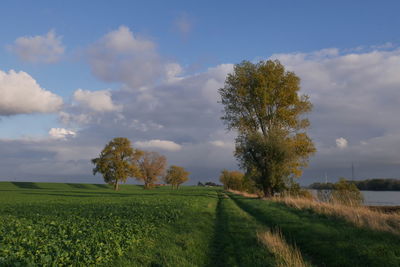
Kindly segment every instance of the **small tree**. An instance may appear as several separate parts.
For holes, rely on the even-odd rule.
[[[164,176],[164,180],[167,184],[171,184],[172,186],[173,189],[174,187],[177,189],[178,189],[179,185],[189,180],[189,178],[188,176],[190,173],[186,171],[183,167],[172,165],[167,171],[167,173],[165,177]]]
[[[103,176],[105,182],[114,185],[114,190],[119,190],[119,181],[126,182],[127,177],[133,177],[139,174],[139,169],[137,163],[143,152],[132,148],[131,143],[129,139],[120,137],[121,138],[115,138],[107,144],[100,154],[98,158],[92,159],[92,163],[96,166],[93,169],[93,175],[96,175],[96,173],[101,173]]]
[[[229,171],[225,169],[221,172],[220,178],[220,182],[224,185],[224,189],[230,189],[242,191],[245,190],[245,183],[244,174],[239,171]]]
[[[150,189],[153,185],[160,177],[164,175],[166,166],[166,160],[165,156],[163,156],[156,152],[149,152],[145,151],[142,157],[139,161],[138,165],[140,170],[136,178],[144,182],[144,189]]]

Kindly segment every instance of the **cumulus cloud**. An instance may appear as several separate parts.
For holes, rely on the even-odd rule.
[[[309,53],[275,54],[271,58],[278,59],[290,70],[295,72],[301,79],[302,92],[308,94],[314,106],[313,112],[309,114],[312,126],[310,133],[317,145],[317,153],[311,163],[310,171],[323,173],[323,169],[330,168],[340,176],[342,171],[348,169],[349,162],[354,161],[361,165],[365,166],[365,176],[370,177],[374,171],[371,166],[383,171],[379,176],[385,176],[385,171],[382,164],[386,164],[386,169],[398,168],[396,153],[400,148],[394,140],[400,137],[400,118],[393,115],[399,113],[400,101],[400,75],[400,48],[390,49],[389,45],[371,47],[354,52],[346,52],[333,48]],[[336,139],[337,147],[347,149],[341,149],[331,146],[331,142],[339,136],[346,136],[346,139]],[[384,158],[386,163],[381,162]]]
[[[134,144],[140,148],[148,149],[146,148],[156,148],[171,151],[177,151],[181,150],[182,146],[172,141],[164,140],[159,140],[155,139],[157,140],[142,141],[134,142],[136,143]]]
[[[14,52],[22,61],[36,63],[54,63],[60,60],[61,56],[64,54],[65,48],[62,43],[61,36],[57,36],[54,30],[50,30],[46,35],[41,35],[29,37],[28,36],[20,37],[15,40],[14,44],[10,46],[10,50]]]
[[[18,72],[11,70],[7,73],[0,70],[0,115],[9,115],[37,113],[48,113],[55,112],[60,109],[63,103],[62,98],[40,87],[40,85],[28,74],[22,71]]]
[[[111,31],[88,49],[88,57],[91,68],[94,75],[104,81],[111,82],[120,82],[126,84],[131,89],[139,89],[157,82],[161,79],[165,78],[167,70],[165,63],[156,51],[155,44],[151,41],[134,35],[127,26],[120,26],[117,30]]]
[[[74,100],[80,104],[69,107],[60,113],[61,121],[67,124],[74,122],[79,126],[64,125],[65,129],[79,128],[79,134],[62,142],[55,140],[46,147],[30,145],[28,152],[60,168],[63,164],[81,175],[90,173],[91,168],[89,160],[77,162],[74,169],[71,162],[75,153],[69,147],[75,147],[80,151],[90,147],[91,155],[84,155],[89,159],[110,140],[117,136],[127,137],[133,141],[135,146],[145,149],[162,149],[170,163],[185,166],[193,173],[194,181],[215,178],[222,168],[237,169],[233,156],[234,134],[226,132],[220,119],[222,107],[218,102],[219,98],[217,89],[223,86],[227,74],[233,70],[233,64],[222,64],[192,75],[185,75],[185,70],[178,64],[164,62],[157,53],[153,42],[136,36],[125,26],[106,35],[89,49],[91,67],[96,76],[105,81],[115,81],[121,83],[121,90],[114,90],[111,95],[102,90],[98,95],[81,89]],[[300,182],[307,184],[317,177],[322,177],[327,169],[330,177],[346,176],[346,170],[350,170],[350,163],[355,162],[358,174],[368,177],[372,175],[389,176],[397,174],[400,163],[398,152],[400,148],[400,117],[392,115],[398,114],[400,105],[400,49],[376,48],[370,51],[345,52],[334,48],[307,53],[278,54],[271,57],[280,59],[287,69],[295,72],[301,79],[302,92],[309,95],[315,109],[308,116],[311,122],[310,135],[316,144],[318,150]],[[155,71],[146,72],[146,65],[142,70],[141,63],[148,57]],[[15,152],[23,146],[13,145],[14,150],[0,140],[0,148]],[[32,168],[44,167],[42,162],[36,161]],[[97,112],[102,109],[119,112]],[[115,107],[125,107],[119,110]]]
[[[74,92],[74,100],[94,111],[100,112],[115,111],[121,110],[122,106],[114,104],[111,97],[111,92],[106,90],[95,91],[91,91],[79,89]]]
[[[71,130],[69,130],[62,128],[52,128],[49,130],[49,134],[51,138],[56,139],[60,139],[64,140],[68,137],[72,137],[76,136],[76,132]]]
[[[336,142],[336,146],[341,149],[343,149],[347,147],[348,146],[348,142],[345,138],[341,137],[335,140]]]

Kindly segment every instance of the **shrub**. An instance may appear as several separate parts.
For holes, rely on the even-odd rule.
[[[342,178],[334,185],[334,189],[332,192],[332,196],[331,201],[333,201],[341,204],[353,206],[361,205],[363,202],[363,198],[362,194],[355,184],[348,182],[346,179]]]

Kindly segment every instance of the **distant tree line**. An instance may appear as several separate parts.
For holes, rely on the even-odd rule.
[[[203,184],[202,182],[198,182],[197,186],[207,186],[218,187],[223,186],[218,184],[217,184],[213,182],[206,182]]]
[[[400,180],[396,179],[382,178],[376,178],[372,179],[369,179],[357,181],[348,181],[351,183],[355,185],[359,190],[380,191],[400,191]],[[334,189],[335,184],[333,183],[314,183],[309,186],[309,188],[313,189],[322,190],[330,190]]]

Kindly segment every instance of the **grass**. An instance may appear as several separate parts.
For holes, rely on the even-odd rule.
[[[214,253],[211,266],[274,266],[274,258],[272,254],[267,251],[257,239],[257,231],[263,226],[258,223],[256,219],[237,206],[235,202],[224,194],[220,192],[217,213],[218,218],[216,228],[216,235],[214,241]]]
[[[400,214],[396,213],[384,213],[377,210],[373,210],[365,206],[349,206],[338,203],[334,203],[318,202],[310,199],[290,197],[286,197],[282,198],[276,198],[273,200],[298,209],[308,209],[318,213],[342,218],[351,223],[357,226],[370,228],[374,230],[389,232],[400,236]]]
[[[276,260],[276,267],[305,267],[310,266],[304,262],[302,255],[300,251],[295,247],[290,246],[284,239],[280,230],[269,230],[267,231],[259,232],[257,235],[260,242],[264,244],[275,256]]]
[[[245,197],[226,192],[218,188],[184,187],[178,190],[163,187],[152,190],[143,190],[141,186],[123,185],[119,192],[114,192],[108,185],[0,182],[0,266],[54,266],[58,265],[87,266],[272,266],[278,266],[283,263],[300,266],[286,256],[294,254],[283,252],[283,247],[293,252],[293,248],[297,248],[297,258],[316,266],[400,266],[400,237],[390,231],[378,231],[349,222],[343,217],[319,212],[314,209],[295,207],[284,203]],[[281,234],[269,230],[279,228]]]
[[[398,236],[390,233],[374,231],[370,229],[355,226],[343,219],[323,214],[319,214],[311,210],[301,210],[288,206],[283,203],[252,198],[247,198],[229,193],[230,195],[240,207],[256,218],[267,227],[272,228],[280,228],[285,238],[290,243],[295,243],[305,259],[315,265],[322,266],[399,266],[400,262],[400,240]]]

